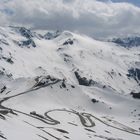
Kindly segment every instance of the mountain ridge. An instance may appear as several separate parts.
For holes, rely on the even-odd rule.
[[[6,139],[10,140],[21,139],[39,140],[43,139],[58,140],[65,139],[78,140],[76,139],[87,140],[94,139],[98,140],[102,139],[111,140],[129,140],[133,139],[138,140],[140,136],[139,118],[139,98],[135,98],[135,94],[139,96],[140,86],[140,60],[139,47],[126,48],[120,47],[114,43],[99,41],[87,36],[74,33],[68,31],[60,32],[50,32],[43,35],[22,27],[15,28],[9,27],[7,28],[0,28],[0,125],[0,139]],[[21,135],[16,135],[18,131]]]

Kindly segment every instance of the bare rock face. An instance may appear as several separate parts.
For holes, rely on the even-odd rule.
[[[3,93],[6,89],[7,87],[5,85],[0,89],[0,93]]]
[[[63,44],[64,45],[73,45],[74,43],[75,42],[71,39],[66,40]]]
[[[90,86],[95,83],[92,79],[88,79],[85,77],[81,77],[79,73],[76,71],[74,73],[79,83],[79,85]]]
[[[130,94],[131,94],[133,98],[140,99],[140,92],[138,93],[131,92]]]
[[[53,32],[49,32],[45,34],[43,38],[48,39],[46,40],[51,40],[59,36],[61,33],[58,29],[57,31]]]
[[[140,69],[136,68],[132,68],[128,70],[129,74],[126,75],[129,77],[134,78],[137,82],[140,81]]]
[[[23,46],[28,47],[34,47],[35,49],[36,45],[35,42],[31,39],[27,39],[29,40],[25,40],[18,43],[20,45],[18,46],[25,47]]]
[[[34,37],[33,36],[32,32],[28,29],[27,29],[24,27],[19,27],[19,31],[21,35],[29,39],[30,38]]]

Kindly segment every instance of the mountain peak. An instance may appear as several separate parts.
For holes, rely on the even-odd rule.
[[[77,140],[75,133],[79,134],[78,139],[82,139],[86,140],[95,139],[130,140],[132,139],[139,140],[140,133],[139,128],[139,120],[140,74],[140,47],[136,47],[133,49],[128,49],[124,47],[119,47],[116,43],[108,42],[98,41],[86,36],[66,31],[61,32],[57,31],[52,32],[48,32],[44,35],[38,33],[23,27],[11,27],[9,28],[0,28],[0,139],[14,140],[21,139],[21,135],[25,139],[36,140],[47,139],[54,140],[66,139]],[[127,41],[130,42],[131,38]]]

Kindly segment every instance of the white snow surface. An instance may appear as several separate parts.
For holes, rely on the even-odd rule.
[[[30,38],[25,37],[16,29],[12,27],[4,28],[0,27],[0,139],[15,140],[80,140],[133,140],[140,140],[140,100],[134,98],[129,94],[132,92],[140,92],[140,82],[132,77],[128,77],[129,69],[134,68],[140,69],[140,47],[128,49],[109,42],[98,41],[84,35],[77,34],[67,31],[65,31],[55,38],[48,40],[33,32],[33,36]],[[90,86],[80,85],[76,76],[75,71],[82,77],[94,81],[94,84],[88,85]],[[34,48],[31,44],[23,46],[19,45],[20,42],[24,41],[32,39],[36,45]],[[70,41],[72,43],[66,43]]]

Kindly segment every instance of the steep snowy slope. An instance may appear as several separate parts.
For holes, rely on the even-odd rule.
[[[96,139],[117,140],[140,140],[140,102],[139,98],[140,84],[140,47],[126,49],[128,48],[118,47],[115,43],[97,41],[84,35],[80,35],[66,31],[62,32],[46,33],[45,36],[22,27],[16,27],[2,28],[1,26],[0,31],[0,139],[16,140],[20,139],[39,140],[43,139],[47,140],[51,140],[55,139],[59,140],[63,139],[80,140]]]

